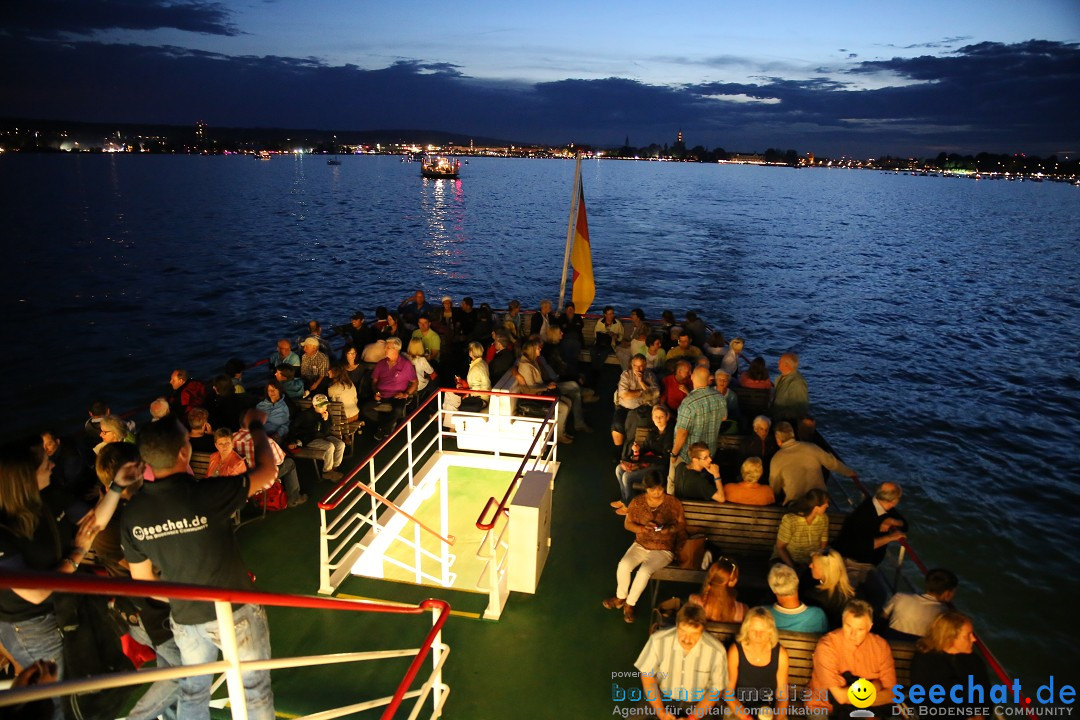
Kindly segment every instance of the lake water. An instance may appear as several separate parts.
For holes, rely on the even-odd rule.
[[[798,351],[821,429],[868,483],[901,482],[913,541],[930,564],[956,568],[963,579],[958,601],[1010,670],[1022,678],[1076,676],[1075,618],[1070,604],[1079,589],[1076,555],[1080,419],[1080,245],[1080,189],[1065,185],[932,178],[854,171],[592,161],[582,166],[600,303],[613,303],[620,312],[698,309],[714,328],[746,338],[747,353],[774,361],[783,350]],[[233,354],[251,361],[269,354],[278,335],[296,336],[308,318],[343,324],[353,310],[398,303],[416,288],[503,304],[514,296],[530,307],[558,292],[573,172],[573,162],[472,159],[458,182],[420,180],[418,166],[389,157],[347,157],[335,168],[320,157],[210,157],[9,155],[0,159],[5,274],[0,329],[12,344],[2,360],[6,381],[0,433],[7,436],[41,422],[71,423],[99,396],[119,411],[151,397],[177,365],[208,376]]]

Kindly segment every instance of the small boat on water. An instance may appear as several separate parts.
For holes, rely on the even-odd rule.
[[[266,150],[262,150],[256,154],[256,158],[260,160],[270,160],[271,156],[270,152]]]
[[[327,160],[327,166],[341,166],[341,161],[336,156]]]
[[[438,179],[457,179],[460,173],[461,161],[444,156],[425,156],[422,160],[421,174],[423,178]]]

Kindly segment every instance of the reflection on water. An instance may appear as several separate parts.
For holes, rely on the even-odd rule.
[[[866,480],[900,480],[915,542],[933,562],[961,570],[960,607],[974,614],[1011,669],[1026,677],[1061,672],[1078,653],[1066,639],[1075,620],[1061,599],[1075,591],[1076,438],[1080,432],[1080,321],[1077,190],[1065,185],[967,181],[854,172],[649,163],[589,162],[583,168],[599,301],[626,310],[697,309],[724,333],[747,338],[747,352],[774,360],[783,350],[798,350],[822,428]],[[210,375],[232,354],[252,360],[271,353],[275,337],[296,335],[309,317],[343,323],[354,309],[397,303],[420,286],[432,297],[469,295],[500,308],[513,296],[530,306],[558,291],[573,167],[572,162],[474,159],[457,181],[420,179],[417,167],[389,158],[345,156],[337,167],[316,156],[280,156],[267,163],[239,157],[8,156],[0,159],[5,259],[3,330],[14,351],[1,355],[8,384],[2,428],[7,435],[41,420],[77,419],[99,395],[122,408],[164,384],[175,366]]]

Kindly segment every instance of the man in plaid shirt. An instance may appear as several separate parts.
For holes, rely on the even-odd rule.
[[[308,500],[307,495],[301,493],[295,462],[287,456],[275,440],[269,437],[269,443],[277,466],[278,476],[286,492],[289,508],[302,504]],[[232,438],[235,452],[243,458],[249,467],[253,465],[254,455],[254,443],[250,433],[246,428],[242,428],[233,433]]]

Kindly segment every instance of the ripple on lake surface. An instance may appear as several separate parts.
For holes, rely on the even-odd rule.
[[[1025,678],[1075,668],[1074,616],[1064,599],[1076,592],[1077,438],[1080,434],[1080,297],[1080,193],[1069,185],[968,181],[861,172],[656,163],[585,162],[583,172],[600,303],[647,311],[695,308],[726,334],[746,337],[748,352],[774,359],[789,348],[799,351],[819,422],[833,443],[868,481],[900,480],[915,542],[931,562],[961,570],[960,608],[971,613],[1010,669]],[[275,158],[9,155],[0,159],[5,261],[3,332],[12,345],[3,358],[6,379],[3,430],[6,436],[39,422],[76,420],[99,394],[119,409],[152,395],[178,364],[207,375],[233,354],[253,360],[271,353],[275,337],[297,335],[308,318],[342,323],[354,309],[397,303],[416,288],[497,304],[518,296],[528,307],[557,294],[573,172],[572,162],[471,159],[459,182],[420,180],[416,166],[390,157],[342,157],[342,166],[328,167],[320,156]]]

